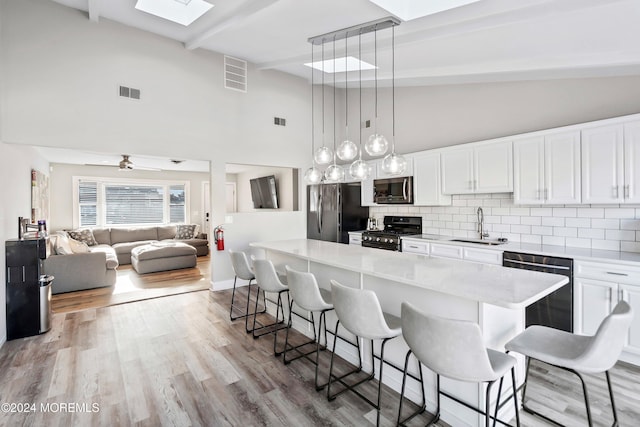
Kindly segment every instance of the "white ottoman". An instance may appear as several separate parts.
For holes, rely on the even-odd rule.
[[[197,252],[195,248],[184,243],[178,242],[155,242],[150,244],[137,247],[131,250],[131,263],[136,272],[141,274],[178,269],[195,267],[197,263]]]

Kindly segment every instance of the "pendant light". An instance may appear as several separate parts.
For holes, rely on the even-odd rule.
[[[370,135],[366,144],[365,145],[365,151],[372,156],[380,156],[386,154],[388,147],[388,141],[383,135],[378,133],[378,81],[377,74],[378,76],[377,55],[377,25],[374,31],[374,63],[375,97],[375,110],[374,133]]]
[[[392,135],[391,146],[392,150],[391,153],[384,158],[382,164],[382,170],[386,173],[392,175],[401,175],[407,169],[407,162],[404,156],[395,153],[395,26],[392,26],[392,105]]]
[[[333,117],[334,139],[334,147],[333,164],[328,167],[325,173],[326,174],[325,179],[331,182],[341,182],[344,178],[345,174],[343,168],[336,164],[336,154],[335,152],[337,136],[336,131],[336,98],[335,61],[335,37],[334,35],[333,46]]]
[[[312,120],[312,139],[311,150],[312,164],[310,168],[306,170],[304,177],[305,181],[309,184],[319,184],[322,179],[322,171],[316,168],[314,156],[314,150],[315,130],[314,121],[315,99],[314,94],[315,90],[314,83],[314,77],[315,71],[313,67],[311,67],[312,76],[311,81],[311,96],[312,106],[311,110]],[[311,54],[311,58],[312,64],[314,61],[314,46],[315,45],[311,44],[312,50]]]
[[[324,76],[325,72],[324,51],[324,41],[322,47],[322,143],[323,145],[317,149],[314,155],[314,159],[318,164],[322,165],[330,163],[333,157],[333,152],[330,148],[325,145],[325,105],[324,98],[325,100]]]
[[[361,32],[358,34],[358,46],[359,54],[358,52],[359,64],[359,124],[360,122],[359,131],[359,142],[360,146],[359,153],[359,158],[351,164],[349,171],[352,178],[360,180],[364,180],[369,177],[371,170],[368,164],[362,160],[362,125],[361,127],[362,119],[362,77]]]
[[[345,139],[338,148],[337,153],[338,158],[345,161],[351,161],[358,155],[358,148],[354,142],[349,139],[348,107],[348,71],[347,67],[348,55],[348,40],[345,36],[345,108]]]

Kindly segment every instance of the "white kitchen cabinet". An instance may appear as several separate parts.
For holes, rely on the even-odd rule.
[[[366,179],[361,181],[361,206],[378,206],[374,201],[374,179],[376,179],[376,165],[369,162],[371,170],[370,176]]]
[[[463,247],[463,259],[467,261],[476,262],[486,264],[498,265],[502,265],[503,252],[500,250],[484,249],[472,247]]]
[[[408,156],[404,156],[407,162],[407,166],[405,170],[402,174],[398,175],[389,174],[383,171],[382,166],[382,159],[375,162],[376,172],[376,178],[390,178],[398,176],[413,176],[414,172],[413,158]]]
[[[361,246],[362,242],[362,233],[360,232],[348,232],[349,236],[349,244],[352,245],[356,245]]]
[[[632,122],[623,124],[616,124],[582,130],[582,162],[583,172],[582,199],[584,203],[640,203],[640,122]]]
[[[452,200],[451,196],[442,194],[441,178],[440,173],[440,155],[438,152],[432,153],[427,152],[416,156],[413,160],[414,168],[413,178],[414,192],[414,205],[421,206],[429,206],[452,205]]]
[[[578,334],[593,335],[602,321],[613,309],[620,300],[627,301],[636,313],[640,310],[640,286],[638,280],[640,276],[640,267],[625,265],[576,260],[574,267],[574,332]],[[640,319],[635,315],[630,328],[621,359],[634,364],[640,364]]]
[[[444,244],[430,243],[430,257],[440,258],[463,259],[463,247],[454,245]]]
[[[514,141],[513,146],[514,168],[514,204],[576,204],[581,202],[580,149],[580,131],[570,131],[561,133],[538,136]]]
[[[513,168],[512,141],[502,141],[474,145],[470,147],[442,150],[441,157],[442,194],[496,193],[513,191]]]
[[[409,253],[424,255],[429,255],[430,250],[430,244],[425,241],[419,241],[413,240],[401,239],[402,247],[402,252]]]

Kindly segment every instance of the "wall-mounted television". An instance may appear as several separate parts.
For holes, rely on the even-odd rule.
[[[258,178],[250,179],[251,196],[252,198],[254,209],[277,209],[278,207],[277,187],[276,180],[274,175],[267,176]]]

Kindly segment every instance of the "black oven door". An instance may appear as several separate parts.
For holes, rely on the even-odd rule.
[[[412,177],[398,177],[394,178],[378,179],[374,180],[374,201],[379,204],[413,204],[413,188]]]

